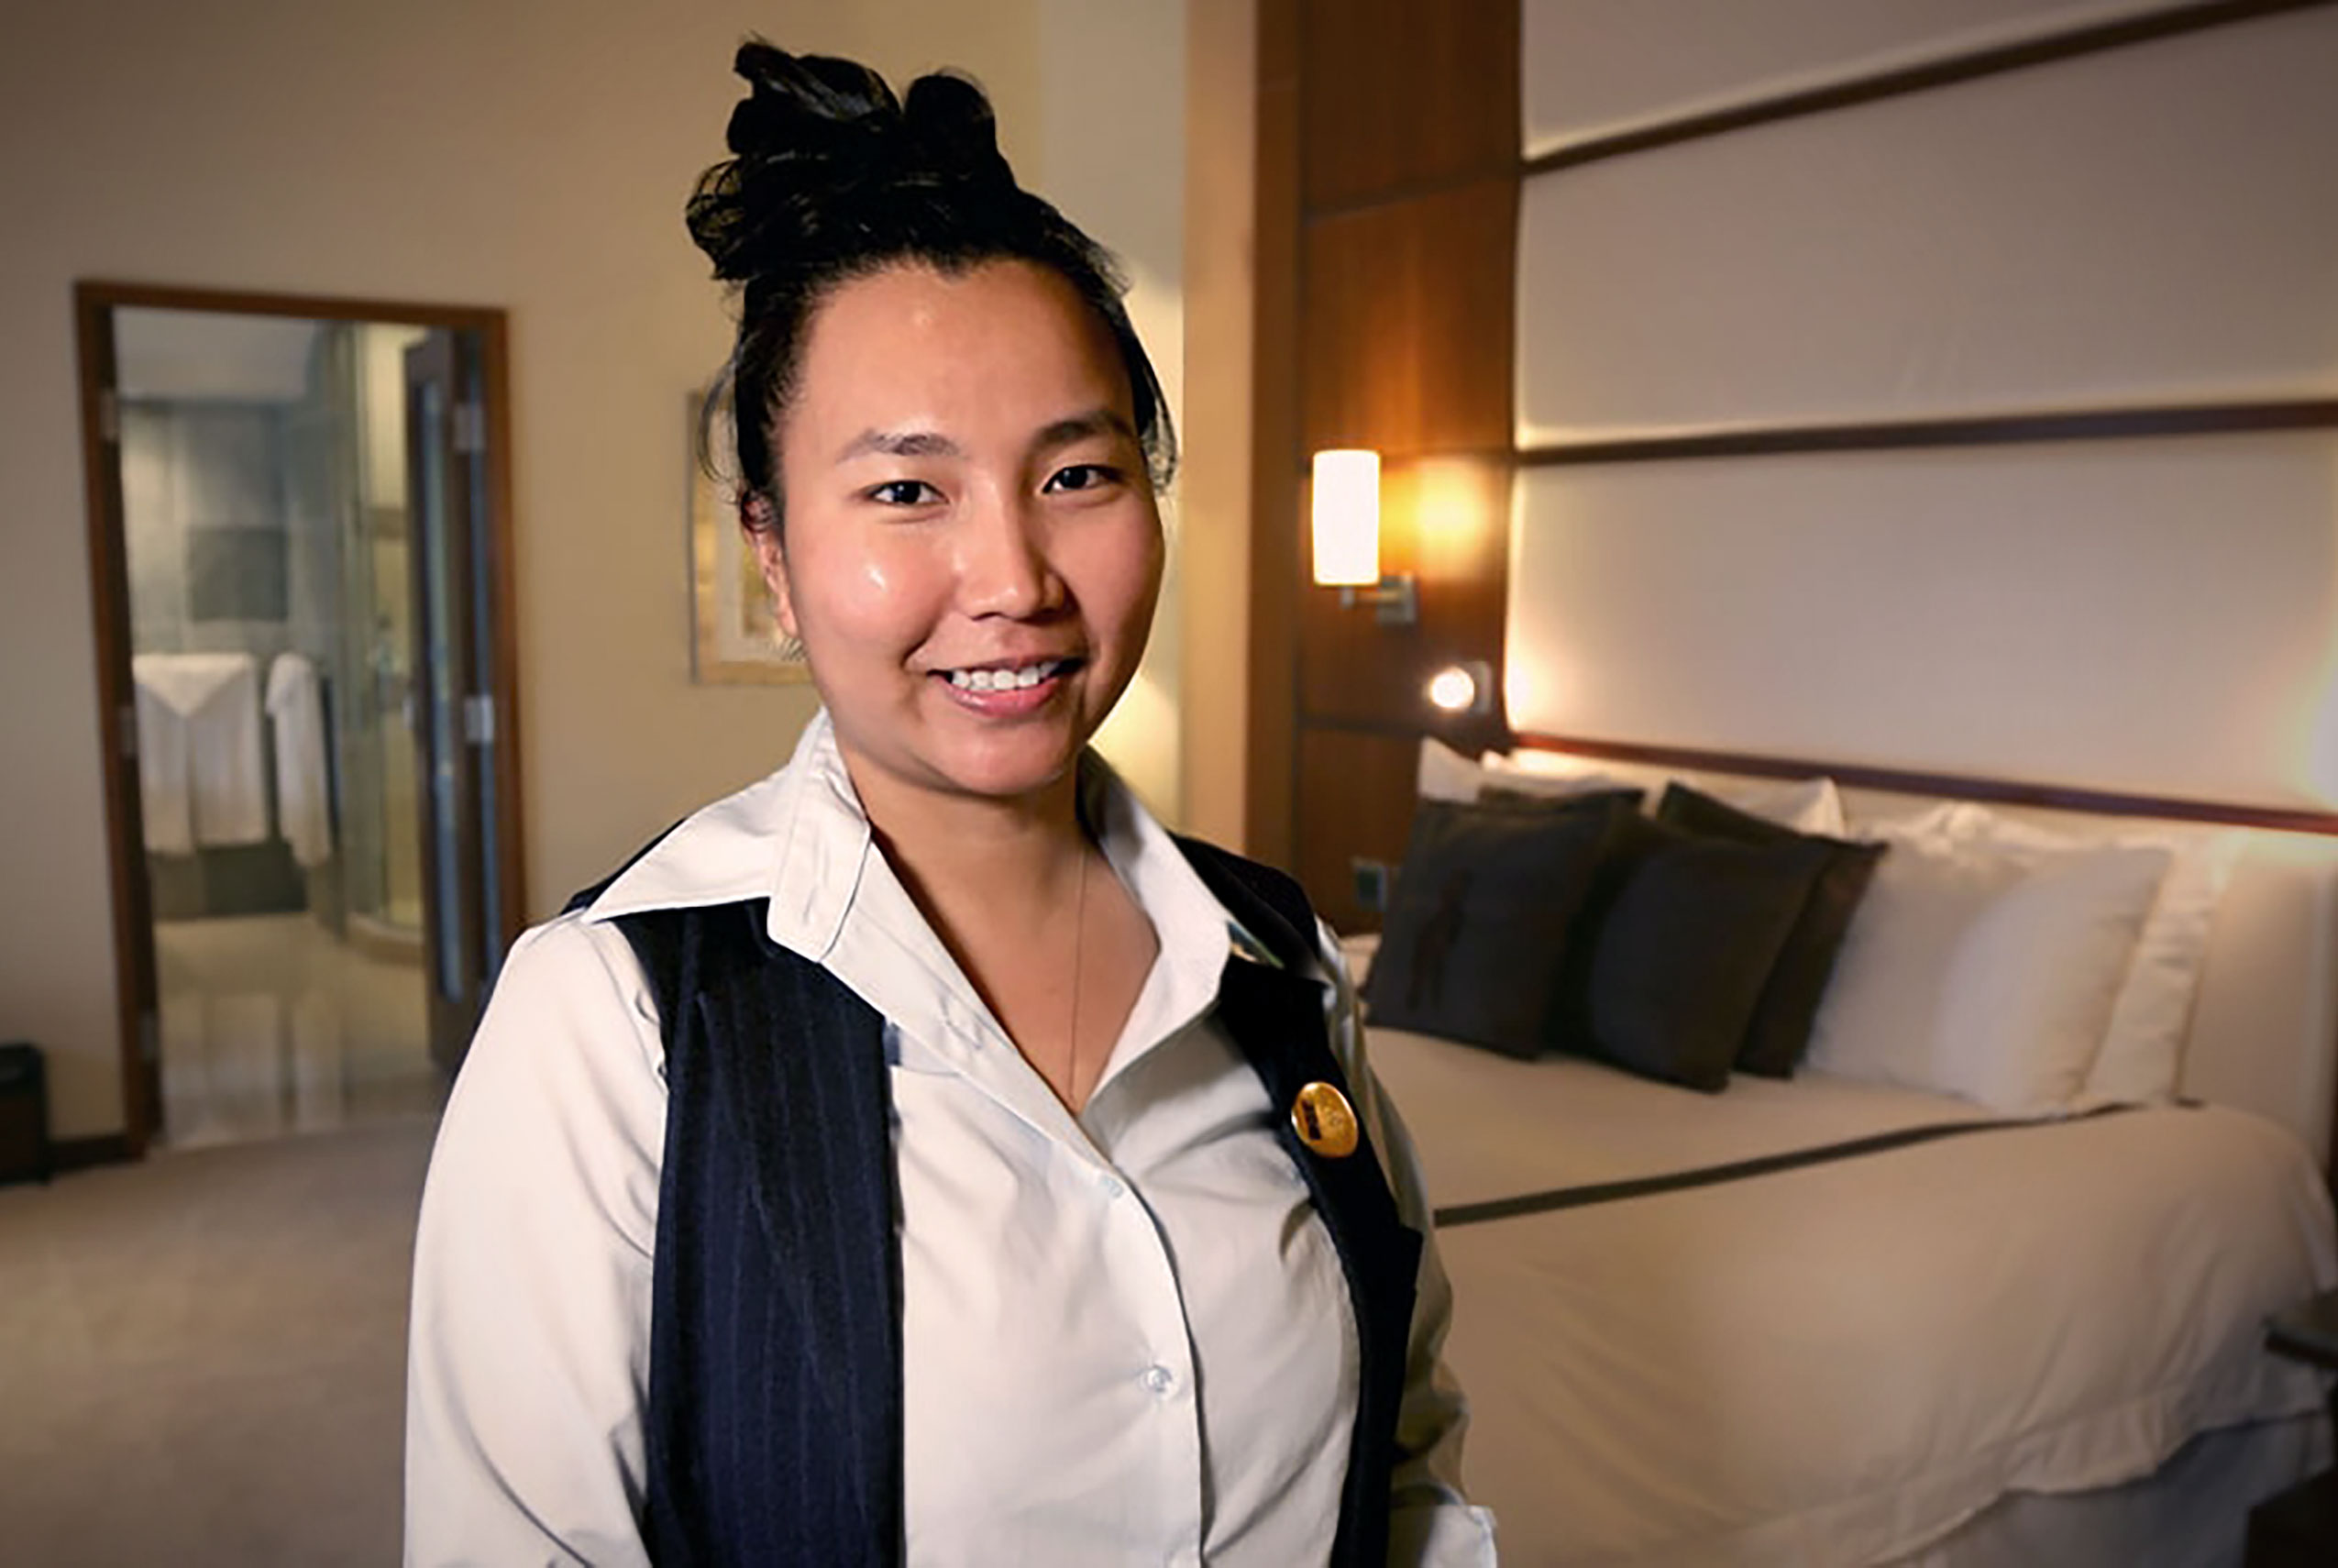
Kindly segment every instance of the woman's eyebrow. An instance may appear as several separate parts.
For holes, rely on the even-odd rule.
[[[1131,441],[1136,440],[1136,434],[1128,420],[1108,407],[1099,407],[1086,413],[1051,423],[1040,431],[1033,444],[1033,451],[1049,451],[1086,439],[1100,436],[1117,435]]]
[[[836,461],[840,463],[865,454],[873,453],[896,457],[954,457],[962,455],[955,443],[941,434],[928,431],[881,431],[868,428],[854,438],[839,452]]]

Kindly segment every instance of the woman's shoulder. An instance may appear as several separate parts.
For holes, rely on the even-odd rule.
[[[581,1045],[589,1052],[637,1055],[642,1049],[641,1026],[645,988],[642,970],[620,928],[575,908],[524,932],[508,952],[494,980],[471,1046],[471,1056],[517,1051],[540,1058]]]
[[[1308,967],[1321,960],[1320,923],[1300,883],[1286,872],[1202,840],[1179,834],[1175,842],[1212,892],[1250,935],[1273,957],[1292,967]]]
[[[773,891],[776,860],[798,822],[800,791],[790,765],[742,790],[695,810],[650,839],[618,864],[615,869],[569,899],[566,911],[600,922],[616,915],[654,909],[703,906],[767,896]]]

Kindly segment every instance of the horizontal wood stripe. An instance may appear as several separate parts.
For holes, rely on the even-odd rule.
[[[2024,413],[1911,421],[1738,429],[1686,435],[1522,444],[1515,451],[1521,467],[1569,466],[1641,461],[1858,451],[1907,450],[1960,447],[2303,431],[2338,427],[2338,399],[2289,399],[2244,403]]]
[[[1920,1125],[1819,1146],[1643,1177],[1557,1188],[1516,1197],[1444,1207],[1434,1211],[1434,1223],[1439,1230],[1580,1208],[1753,1178],[1975,1133],[2057,1125],[2069,1120],[2089,1120],[2134,1108],[2123,1105],[2103,1106],[2068,1119],[2024,1120],[1995,1118]]]
[[[1749,776],[1795,778],[1825,776],[1847,787],[2105,815],[2164,819],[2338,837],[2338,811],[2153,795],[1982,776],[1930,772],[1862,764],[1522,732],[1513,737],[1516,747],[1657,767]]]
[[[1522,160],[1521,174],[1529,177],[1766,124],[1862,105],[2219,27],[2332,4],[2333,0],[2203,0],[2142,16],[2115,19],[2048,37],[2018,40],[1680,117],[1575,143]]]

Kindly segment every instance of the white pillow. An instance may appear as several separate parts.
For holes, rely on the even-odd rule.
[[[1801,780],[1694,786],[1704,791],[1740,810],[1804,834],[1841,838],[1847,835],[1846,820],[1837,789],[1833,778],[1822,777]]]
[[[1936,1087],[1931,1056],[1932,1026],[1958,941],[1992,900],[2025,873],[2013,858],[1961,853],[1958,845],[1939,834],[1881,835],[1888,846],[1851,921],[1813,1025],[1804,1064],[1814,1070],[1916,1088]]]
[[[2169,867],[2170,855],[2164,847],[2128,847],[2068,856],[2019,879],[1991,902],[1960,938],[1947,970],[1932,1026],[1932,1050],[1940,1088],[2009,1115],[2035,1116],[2064,1110],[2080,1094],[2101,1048],[2144,922]]]
[[[1650,807],[1660,799],[1669,775],[1643,773],[1629,778],[1605,770],[1591,761],[1561,753],[1523,749],[1509,755],[1487,752],[1479,759],[1484,782],[1527,793],[1561,795],[1631,788],[1642,788]],[[1832,778],[1815,778],[1802,780],[1709,782],[1701,778],[1682,781],[1732,806],[1798,832],[1840,837],[1847,833],[1839,794]]]
[[[1641,785],[1600,769],[1594,763],[1561,754],[1524,750],[1509,755],[1487,751],[1479,759],[1481,786],[1498,788],[1524,794],[1559,798],[1611,790],[1643,789]]]
[[[1454,801],[1474,801],[1483,773],[1477,762],[1430,736],[1422,738],[1417,769],[1417,792],[1418,799]]]
[[[2111,1013],[2106,1034],[2083,1088],[2088,1102],[2152,1103],[2170,1099],[2178,1089],[2182,1055],[2216,914],[2244,841],[2238,833],[2173,834],[2142,829],[2090,841],[2024,822],[1969,802],[1954,806],[1944,827],[1947,834],[1966,841],[1984,841],[2016,851],[2054,855],[2102,845],[2161,848],[2172,858],[2141,933]]]
[[[1849,822],[1848,831],[1852,835],[1869,840],[1937,836],[1948,833],[1961,812],[1982,810],[1969,802],[1942,801],[1897,813],[1879,815],[1864,812]]]
[[[2114,1006],[2106,1038],[2084,1088],[2088,1097],[2107,1101],[2147,1103],[2173,1099],[2179,1082],[2183,1055],[2218,908],[2231,878],[2242,841],[2236,833],[2190,844],[2177,853],[2135,948],[2126,979]]]
[[[1815,1021],[1807,1063],[1819,1070],[1958,1095],[2009,1115],[2039,1115],[2064,1109],[2077,1097],[2104,1038],[2112,1005],[2170,858],[2164,848],[2115,848],[2051,856],[1934,834],[1894,836],[1852,923]]]
[[[1474,760],[1432,737],[1422,738],[1417,768],[1417,798],[1452,801],[1475,801],[1483,788],[1492,785],[1523,793],[1561,797],[1637,787],[1574,758],[1538,753],[1520,753],[1520,758],[1535,757],[1534,764],[1489,751]]]

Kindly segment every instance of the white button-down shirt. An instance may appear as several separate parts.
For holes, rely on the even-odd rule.
[[[1212,1016],[1235,929],[1166,834],[1100,765],[1090,768],[1089,814],[1108,861],[1155,925],[1160,952],[1086,1109],[1075,1119],[1021,1056],[916,908],[875,844],[824,717],[814,721],[787,769],[689,818],[582,911],[531,931],[513,951],[451,1099],[433,1159],[417,1243],[409,1387],[406,1562],[415,1565],[645,1562],[635,1526],[642,1498],[652,1265],[665,1113],[662,1037],[654,1002],[615,915],[769,896],[771,938],[826,968],[884,1016],[901,1204],[907,1560],[916,1565],[1197,1563],[1276,1568],[1325,1560],[1337,1519],[1357,1392],[1356,1333],[1340,1259],[1272,1128],[1279,1110]],[[1435,1364],[1450,1299],[1432,1246],[1424,1254],[1393,1492],[1393,1562],[1491,1563],[1491,1520],[1458,1490],[1461,1403]],[[1335,1041],[1410,1225],[1428,1230],[1411,1154],[1362,1070],[1350,989],[1327,941]]]

